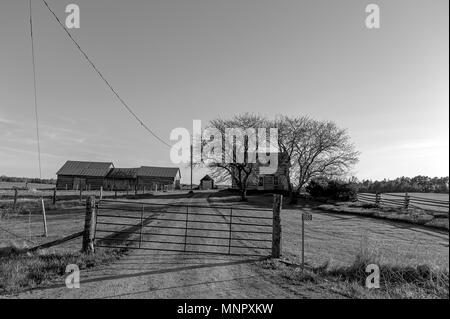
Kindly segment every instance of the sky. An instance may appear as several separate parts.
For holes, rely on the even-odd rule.
[[[205,126],[213,118],[227,118],[241,112],[253,112],[272,118],[279,114],[294,116],[307,115],[320,120],[330,120],[347,129],[361,156],[352,173],[360,179],[378,179],[420,175],[447,176],[449,171],[449,2],[445,0],[307,0],[154,0],[150,1],[86,0],[59,1],[46,0],[63,22],[66,17],[65,8],[70,2],[80,5],[80,29],[72,29],[71,33],[120,94],[145,123],[167,141],[173,129],[179,127],[192,128],[192,121],[199,118]],[[116,167],[129,167],[145,165],[172,166],[168,148],[148,134],[123,107],[78,52],[40,0],[32,0],[34,25],[39,123],[43,177],[53,177],[66,160],[112,161]],[[34,99],[28,4],[28,0],[2,0],[0,6],[0,175],[39,177],[34,110]],[[366,5],[373,2],[381,8],[381,29],[369,29],[365,27]],[[184,183],[189,179],[188,168],[183,166],[181,172]],[[195,171],[194,183],[206,172]]]

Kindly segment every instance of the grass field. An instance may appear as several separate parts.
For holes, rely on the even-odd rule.
[[[0,190],[3,189],[13,188],[14,187],[23,188],[27,187],[31,189],[46,189],[55,187],[55,185],[53,184],[46,184],[30,183],[26,184],[25,182],[0,182]]]
[[[47,214],[48,237],[43,237],[44,229],[42,216],[37,214],[12,216],[8,217],[0,218],[0,247],[15,245],[20,248],[26,247],[30,247],[55,240],[83,230],[84,224],[85,208],[83,207],[68,209],[63,209]],[[81,249],[81,240],[80,238],[54,248],[60,251],[72,251]]]

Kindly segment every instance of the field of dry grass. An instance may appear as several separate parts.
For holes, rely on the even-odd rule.
[[[43,237],[44,232],[43,219],[41,215],[37,214],[8,216],[0,219],[0,248],[12,245],[19,247],[30,247],[48,242],[82,231],[84,226],[85,208],[81,206],[53,211],[49,211],[47,215],[47,219],[48,237]],[[77,239],[57,247],[57,250],[71,251],[81,249],[81,239]]]
[[[449,217],[448,212],[443,212],[431,211],[414,208],[404,209],[400,207],[384,206],[377,207],[377,205],[360,202],[340,202],[332,204],[323,204],[317,207],[321,210],[339,215],[346,214],[363,216],[381,219],[385,219],[393,221],[409,223],[438,229],[449,230]]]

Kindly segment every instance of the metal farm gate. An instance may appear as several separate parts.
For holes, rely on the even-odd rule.
[[[281,231],[278,220],[271,209],[257,209],[217,206],[208,206],[173,204],[161,204],[125,201],[101,200],[96,205],[96,220],[94,240],[96,247],[123,248],[143,249],[158,251],[167,251],[255,256],[266,256],[274,254],[274,240],[279,246]]]

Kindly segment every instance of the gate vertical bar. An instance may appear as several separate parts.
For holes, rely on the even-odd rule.
[[[139,244],[139,248],[141,248],[142,237],[143,233],[143,225],[144,227],[143,223],[144,211],[145,207],[144,209],[144,203],[142,206],[141,216],[141,220],[140,235]]]
[[[233,210],[234,209],[230,208],[230,213],[229,230],[229,241],[228,254],[232,253],[231,252],[231,248],[232,234],[232,222]]]
[[[186,206],[186,219],[185,228],[184,245],[184,252],[186,252],[187,242],[188,225],[189,211],[189,206]]]

